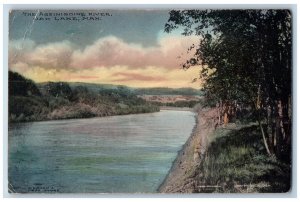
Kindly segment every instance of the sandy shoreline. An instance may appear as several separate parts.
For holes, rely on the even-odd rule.
[[[196,118],[196,123],[194,127],[191,135],[187,141],[179,152],[168,174],[158,189],[158,192],[163,193],[192,193],[194,189],[195,184],[195,180],[193,178],[194,172],[201,160],[206,150],[207,145],[208,141],[208,135],[214,131],[216,124],[216,109],[210,109],[204,108],[197,111]]]

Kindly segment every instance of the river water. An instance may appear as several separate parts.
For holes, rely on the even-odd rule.
[[[156,113],[95,118],[49,121],[13,124],[9,125],[9,132],[8,145],[9,149],[8,160],[9,171],[8,169],[9,189],[13,192],[23,193],[34,192],[50,193],[54,192],[65,193],[154,193],[165,178],[177,154],[190,135],[195,124],[194,113],[187,111],[161,111]]]

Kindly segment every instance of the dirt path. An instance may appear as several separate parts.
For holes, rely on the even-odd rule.
[[[214,130],[217,122],[216,121],[217,113],[216,109],[201,109],[198,113],[197,117],[196,124],[190,137],[185,144],[175,160],[171,169],[168,175],[160,187],[158,191],[162,193],[192,193],[194,189],[195,180],[193,178],[195,169],[200,162],[204,155],[207,147],[208,141],[208,135],[212,133]]]

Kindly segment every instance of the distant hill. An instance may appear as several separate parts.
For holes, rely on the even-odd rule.
[[[89,91],[95,93],[99,93],[100,91],[111,90],[115,90],[119,88],[125,88],[129,89],[133,91],[133,89],[129,87],[120,85],[104,84],[82,83],[84,82],[55,82],[58,83],[67,83],[70,87],[73,90],[79,87],[83,87],[87,89]],[[39,89],[43,92],[47,91],[46,90],[47,85],[50,85],[48,84],[53,82],[44,82],[42,83],[38,83],[37,85]]]
[[[192,88],[168,88],[164,87],[148,88],[136,88],[130,87],[123,85],[103,84],[81,83],[83,82],[68,82],[68,83],[72,90],[80,86],[86,88],[90,91],[96,93],[98,93],[102,91],[110,90],[114,90],[122,88],[125,89],[132,94],[139,95],[190,95],[199,96],[203,95],[203,91]],[[44,88],[47,83],[39,83],[38,86],[40,90],[44,92]]]
[[[203,95],[202,91],[200,90],[195,89],[191,88],[177,88],[179,89],[172,88],[168,88],[161,87],[157,88],[136,88],[135,90],[136,94],[141,95],[199,95],[199,96]]]

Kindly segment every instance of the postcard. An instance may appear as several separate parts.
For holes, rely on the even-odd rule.
[[[95,193],[194,193],[285,193],[290,191],[292,175],[292,74],[292,11],[287,9],[175,9],[171,8],[157,9],[13,9],[9,11],[8,76],[8,190],[11,195],[18,193],[45,194],[78,193],[82,194]]]

